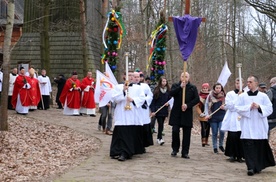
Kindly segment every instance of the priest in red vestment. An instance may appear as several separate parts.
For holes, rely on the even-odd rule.
[[[78,115],[80,114],[79,111],[81,103],[81,83],[78,78],[77,72],[74,71],[72,74],[72,77],[68,79],[67,80],[60,96],[60,101],[62,104],[64,108],[63,113],[65,115]]]
[[[30,78],[27,76],[25,76],[25,71],[24,67],[20,67],[20,72],[16,79],[14,83],[14,88],[12,96],[12,105],[15,109],[18,114],[22,114],[24,115],[28,114],[29,106],[31,105],[30,90],[31,87],[29,83],[30,83]]]
[[[39,103],[41,99],[41,94],[38,80],[39,79],[35,78],[35,70],[32,68],[30,68],[29,71],[30,78],[28,79],[30,79],[29,84],[31,85],[30,94],[31,104],[29,108],[29,111],[32,111],[37,109],[38,103]]]
[[[93,117],[97,116],[95,114],[96,106],[94,98],[94,94],[95,84],[94,80],[92,77],[92,72],[90,71],[88,71],[87,76],[83,79],[81,84],[82,94],[82,99],[80,113],[82,114],[86,114],[91,116]]]

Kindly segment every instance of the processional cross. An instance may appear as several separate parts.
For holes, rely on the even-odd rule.
[[[190,15],[190,0],[185,0],[185,10],[184,14],[186,15]],[[183,71],[184,75],[185,75],[187,68],[187,62],[188,56],[186,60],[183,58],[184,59],[183,64]],[[183,106],[185,103],[185,87],[183,87],[182,103]],[[172,22],[173,20],[174,22],[174,17],[169,17],[168,20]],[[206,18],[201,18],[202,23],[203,22],[206,22]],[[177,32],[180,34],[181,34],[181,32]]]

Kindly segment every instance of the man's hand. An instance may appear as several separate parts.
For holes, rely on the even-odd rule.
[[[180,86],[182,87],[180,88],[184,88],[185,87],[187,83],[184,81],[182,81]]]
[[[128,89],[128,85],[126,83],[123,88],[124,91]]]
[[[130,102],[134,101],[133,100],[132,98],[128,97],[127,96],[127,101]]]
[[[183,112],[187,109],[187,105],[185,104],[183,106],[182,104],[182,108],[181,106]]]
[[[155,112],[152,112],[150,115],[150,117],[154,117],[156,115]]]
[[[250,108],[253,109],[259,109],[260,107],[260,105],[254,102],[252,103]]]

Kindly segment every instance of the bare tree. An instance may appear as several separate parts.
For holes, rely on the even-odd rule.
[[[246,4],[247,3],[259,12],[266,15],[271,18],[275,23],[276,21],[276,4],[275,0],[268,0],[264,1],[256,0],[245,0]]]
[[[0,124],[0,130],[3,131],[7,131],[8,129],[8,113],[7,109],[8,101],[9,78],[9,73],[10,67],[9,69],[10,62],[11,42],[12,34],[13,30],[14,18],[14,11],[15,7],[14,4],[14,0],[9,0],[8,3],[8,8],[7,21],[5,33],[4,44],[3,52],[4,56],[3,65],[3,85],[1,101],[1,108],[0,113],[1,111]]]

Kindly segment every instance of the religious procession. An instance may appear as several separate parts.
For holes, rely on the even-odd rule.
[[[209,150],[215,156],[221,154],[227,158],[227,162],[237,165],[244,165],[244,174],[248,176],[257,176],[268,168],[275,166],[275,152],[270,140],[270,134],[276,126],[276,77],[275,72],[271,72],[269,76],[262,74],[261,80],[256,69],[251,72],[249,67],[251,63],[242,64],[240,60],[228,57],[229,49],[224,45],[216,45],[216,52],[221,51],[220,60],[213,64],[201,63],[196,64],[190,63],[196,59],[203,59],[208,53],[208,49],[204,50],[206,55],[196,55],[202,46],[210,47],[203,40],[200,29],[208,23],[208,17],[196,17],[191,15],[191,0],[185,0],[184,16],[172,16],[166,17],[166,11],[160,11],[158,22],[148,36],[147,45],[143,51],[143,58],[135,56],[139,46],[134,48],[129,44],[120,53],[119,50],[124,46],[123,40],[129,30],[124,23],[120,7],[115,6],[107,13],[101,37],[101,43],[89,42],[91,38],[83,31],[73,40],[63,42],[78,41],[83,48],[81,52],[60,56],[67,58],[57,60],[55,56],[50,60],[40,63],[21,60],[17,56],[11,57],[11,63],[14,69],[8,70],[2,65],[0,72],[0,98],[1,108],[5,107],[20,116],[28,117],[31,113],[49,111],[54,108],[70,120],[77,120],[86,117],[96,124],[98,128],[93,128],[110,138],[110,144],[108,156],[110,160],[123,164],[137,160],[137,156],[142,157],[147,155],[153,145],[158,146],[160,151],[169,145],[170,151],[168,155],[173,159],[186,161],[194,158],[190,150],[192,142],[192,133],[196,121],[200,128],[200,148]],[[176,55],[168,52],[168,46],[174,37],[177,47]],[[90,44],[100,47],[96,52],[103,52],[96,60],[89,60],[97,54],[85,52],[94,49]],[[22,47],[40,47],[31,41],[23,38]],[[171,137],[167,136],[164,131],[165,127],[169,128]],[[84,14],[80,27],[84,26],[86,22]],[[8,96],[6,103],[3,96],[6,92]],[[14,54],[18,53],[20,49],[14,49]],[[87,7],[83,1],[81,8]],[[141,63],[146,56],[146,63]],[[81,58],[74,57],[82,54]],[[66,38],[76,36],[72,34]],[[178,61],[178,65],[171,66]],[[221,68],[220,74],[216,73]],[[200,74],[204,68],[204,74]]]

